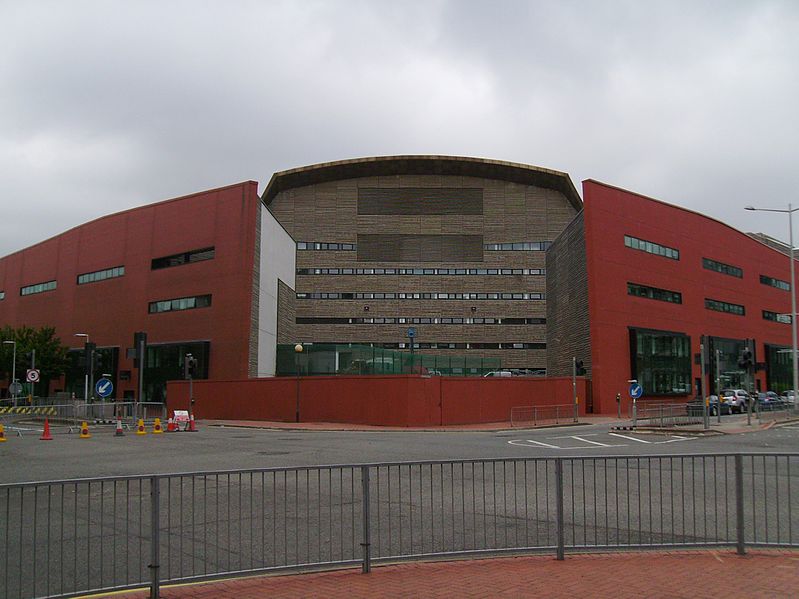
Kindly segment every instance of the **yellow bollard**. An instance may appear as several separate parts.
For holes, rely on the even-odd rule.
[[[136,435],[146,435],[147,433],[146,428],[145,430],[144,420],[139,418],[138,422]]]
[[[4,427],[4,425],[0,424],[0,442],[6,442],[7,440],[5,436]]]
[[[90,438],[91,436],[89,432],[89,428],[87,422],[83,421],[81,425],[81,431],[79,437],[79,438],[84,439]]]
[[[153,429],[152,433],[155,434],[161,434],[164,432],[162,426],[160,419],[156,417],[154,420]]]

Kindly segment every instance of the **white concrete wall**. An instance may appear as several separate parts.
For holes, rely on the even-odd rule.
[[[261,206],[260,277],[259,306],[258,361],[257,377],[274,376],[276,367],[276,361],[278,290],[278,279],[295,289],[295,268],[296,245],[292,238],[275,219],[266,207]]]

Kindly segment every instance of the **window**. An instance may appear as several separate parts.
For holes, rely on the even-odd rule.
[[[627,282],[628,295],[679,304],[682,303],[681,293]]]
[[[492,243],[484,244],[484,250],[489,251],[546,251],[551,245],[552,241],[531,241],[529,242],[497,243]]]
[[[743,272],[741,268],[730,265],[707,258],[702,258],[703,268],[739,278],[742,278]]]
[[[53,290],[55,290],[57,286],[57,282],[55,280],[46,282],[27,286],[20,288],[20,295],[24,296],[41,293]]]
[[[180,298],[150,302],[149,307],[149,313],[160,313],[174,311],[180,311],[207,307],[211,307],[211,295],[206,295]]]
[[[151,270],[156,270],[213,259],[215,256],[215,247],[209,247],[152,259],[151,264]]]
[[[786,291],[791,291],[790,283],[774,278],[763,275],[760,275],[760,280],[761,284],[770,286]]]
[[[686,334],[630,328],[631,378],[637,379],[643,388],[646,395],[686,395],[691,393],[691,370],[690,339]]]
[[[124,276],[125,272],[124,265],[112,268],[78,275],[77,280],[77,284],[79,285]]]
[[[763,319],[776,322],[787,324],[791,324],[791,314],[778,313],[771,311],[763,310],[762,313]]]
[[[0,291],[0,301],[4,300],[5,298],[5,291]]]
[[[716,300],[705,298],[705,305],[706,309],[722,312],[743,316],[745,315],[745,308],[744,306]]]
[[[639,239],[625,234],[624,239],[625,246],[634,249],[648,253],[676,260],[679,260],[679,250],[655,243]]]
[[[296,292],[296,299],[359,300],[413,299],[430,300],[545,300],[545,294],[540,292],[520,293],[458,293],[436,292],[409,292],[405,293],[381,292]]]

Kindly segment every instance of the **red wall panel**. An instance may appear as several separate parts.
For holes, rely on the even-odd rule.
[[[449,377],[394,376],[376,377],[348,376],[302,378],[299,382],[300,412],[302,422],[340,422],[386,426],[402,426],[421,427],[510,421],[511,407],[572,405],[572,386],[569,378],[550,379],[528,378],[493,379]],[[239,381],[198,381],[194,383],[195,413],[198,418],[239,420],[294,421],[298,386],[296,378],[277,377]],[[180,409],[188,406],[188,382],[174,381],[168,384],[169,410]],[[577,387],[580,413],[584,414],[585,381],[580,377]]]

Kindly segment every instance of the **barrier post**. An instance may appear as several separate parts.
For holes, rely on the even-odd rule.
[[[564,511],[563,488],[563,467],[561,458],[555,458],[555,468],[556,506],[556,534],[557,538],[556,555],[556,559],[561,561],[564,560]]]
[[[743,480],[743,456],[739,454],[734,456],[735,464],[735,488],[736,510],[736,528],[737,550],[737,555],[745,555],[744,520],[744,503]]]
[[[159,523],[160,507],[160,496],[159,479],[156,475],[150,478],[151,490],[151,562],[148,566],[151,574],[151,578],[150,599],[159,599],[160,588],[159,573],[160,545],[160,527]]]
[[[363,556],[362,573],[369,573],[371,569],[370,542],[370,518],[369,514],[370,494],[369,488],[370,484],[369,473],[369,466],[361,466],[363,511],[362,512],[363,520],[363,537],[361,545],[363,549]]]

